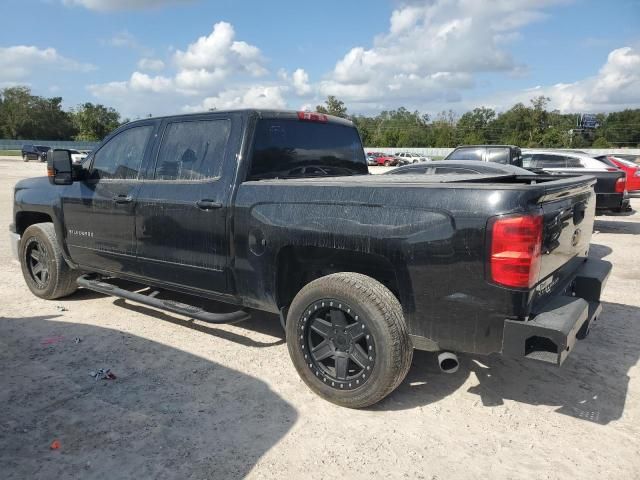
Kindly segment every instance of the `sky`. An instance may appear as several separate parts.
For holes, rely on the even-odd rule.
[[[27,84],[36,95],[63,97],[66,109],[88,101],[113,107],[129,118],[215,109],[250,107],[313,109],[331,94],[344,101],[350,113],[371,114],[401,106],[433,115],[445,109],[460,113],[483,105],[501,111],[542,94],[551,98],[550,107],[565,112],[604,112],[640,107],[640,0],[326,0],[309,2],[302,0],[0,0],[0,15],[4,19],[0,33],[0,88]]]

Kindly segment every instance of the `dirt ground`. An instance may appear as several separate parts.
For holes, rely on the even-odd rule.
[[[629,216],[599,216],[590,254],[612,261],[615,266],[604,294],[604,313],[588,338],[578,344],[562,369],[523,361],[463,356],[460,371],[451,375],[439,374],[433,354],[417,352],[410,373],[402,385],[379,405],[360,411],[339,408],[318,398],[300,381],[290,361],[277,318],[257,313],[252,320],[237,325],[217,327],[85,291],[61,301],[42,301],[30,294],[23,281],[18,264],[11,261],[7,235],[0,235],[0,405],[0,476],[4,479],[124,478],[229,479],[245,477],[261,479],[390,478],[429,479],[491,478],[640,479],[640,213]],[[33,162],[26,164],[15,158],[0,158],[0,226],[10,224],[12,187],[18,179],[44,173],[44,165]],[[94,380],[88,372],[109,367],[118,377],[114,380]],[[54,439],[59,441],[59,449],[49,448]],[[640,210],[640,197],[632,205]]]

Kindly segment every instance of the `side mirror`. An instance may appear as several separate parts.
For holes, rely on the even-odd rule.
[[[50,149],[47,155],[47,172],[50,182],[55,185],[69,185],[73,183],[72,162],[70,151],[63,149]]]

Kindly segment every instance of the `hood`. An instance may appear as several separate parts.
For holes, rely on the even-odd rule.
[[[47,188],[50,184],[49,179],[46,175],[41,177],[37,177],[29,178],[18,181],[15,185],[15,190],[16,192],[20,190],[39,188]]]

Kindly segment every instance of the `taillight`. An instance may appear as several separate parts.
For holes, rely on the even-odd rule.
[[[617,179],[615,185],[615,192],[618,193],[623,193],[626,189],[626,174],[625,176]]]
[[[309,112],[299,111],[297,113],[299,120],[326,123],[328,122],[328,115],[313,112]]]
[[[536,282],[540,268],[543,220],[541,215],[520,215],[516,216],[497,217],[489,221],[489,228],[491,235],[491,246],[489,262],[491,279],[494,283],[509,287],[520,288],[531,288]]]

